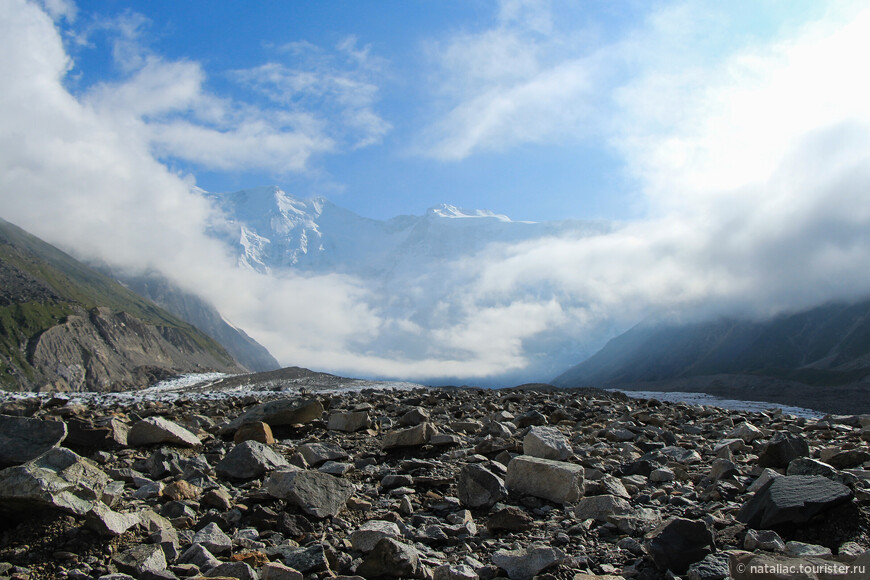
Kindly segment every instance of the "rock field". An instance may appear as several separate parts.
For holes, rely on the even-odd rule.
[[[84,405],[63,397],[10,399],[0,406],[0,578],[139,579],[220,578],[279,580],[310,578],[532,579],[660,579],[719,580],[870,578],[870,416],[831,416],[815,419],[641,400],[596,390],[422,388],[406,391],[368,390],[340,393],[238,395],[216,400],[190,395],[173,401],[132,399],[109,406]]]

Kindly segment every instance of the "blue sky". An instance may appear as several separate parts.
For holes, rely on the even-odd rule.
[[[0,0],[0,215],[77,256],[134,271],[155,270],[216,305],[221,314],[267,346],[282,362],[351,375],[428,378],[451,367],[453,376],[475,378],[510,371],[537,379],[549,346],[578,353],[651,316],[692,320],[727,315],[764,317],[832,301],[870,297],[870,78],[865,74],[870,45],[870,9],[864,1],[670,1],[264,2],[252,3]],[[517,220],[604,218],[619,221],[604,233],[590,237],[564,236],[498,246],[444,264],[438,284],[408,284],[407,303],[437,304],[452,316],[421,328],[412,315],[384,309],[384,289],[350,276],[266,275],[240,269],[231,250],[208,234],[216,209],[195,190],[232,191],[271,183],[301,197],[320,195],[370,218],[418,214],[439,203],[506,214]],[[385,353],[373,346],[396,340],[398,328],[428,349]]]
[[[741,48],[774,39],[824,11],[818,3],[768,2],[673,4],[658,2],[486,2],[482,1],[294,2],[212,2],[120,2],[77,1],[74,19],[59,19],[74,66],[65,81],[72,92],[83,95],[105,83],[124,84],[147,68],[183,63],[201,75],[200,96],[225,101],[224,115],[256,116],[270,134],[303,133],[319,142],[280,146],[262,159],[190,159],[178,146],[156,151],[171,168],[195,176],[198,185],[209,191],[226,191],[273,183],[300,197],[323,195],[363,215],[378,218],[420,213],[442,201],[468,208],[485,208],[525,220],[576,218],[633,219],[647,212],[642,186],[620,147],[612,142],[621,107],[612,101],[619,91],[652,69],[675,70],[712,66]],[[150,117],[186,121],[232,132],[232,120],[207,120],[195,109],[211,106],[199,97]],[[277,118],[287,114],[302,115],[317,128]],[[313,85],[301,85],[306,75]]]

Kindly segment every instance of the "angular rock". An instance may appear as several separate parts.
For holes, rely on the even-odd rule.
[[[757,530],[749,529],[745,535],[743,548],[752,551],[759,549],[774,552],[784,552],[786,549],[786,545],[782,538],[777,533],[772,530]]]
[[[430,420],[430,416],[427,410],[420,407],[415,407],[402,415],[398,421],[399,425],[406,426],[415,426]]]
[[[297,571],[304,574],[315,572],[329,571],[329,562],[323,545],[318,543],[305,548],[297,549],[282,550],[280,554],[284,564]]]
[[[303,575],[295,569],[280,563],[271,562],[265,564],[260,571],[260,580],[303,580]]]
[[[111,419],[94,426],[92,422],[77,418],[71,418],[66,421],[68,432],[64,442],[67,447],[77,447],[103,449],[112,449],[128,446],[129,425],[116,419]]]
[[[127,439],[129,446],[143,446],[161,444],[166,444],[184,447],[199,447],[202,443],[193,433],[181,426],[162,417],[152,416],[137,422],[130,429]]]
[[[431,423],[425,422],[416,426],[406,429],[388,432],[384,436],[382,443],[382,449],[388,449],[425,445],[437,431]]]
[[[334,461],[347,458],[348,454],[338,445],[334,443],[321,442],[315,443],[307,443],[297,447],[297,451],[301,453],[307,464],[313,467],[319,466],[327,461]]]
[[[301,508],[306,513],[319,518],[323,518],[337,515],[345,505],[346,502],[355,491],[354,485],[346,480],[315,471],[297,470],[274,471],[265,482],[266,491],[274,497],[287,500]]]
[[[354,411],[350,412],[333,413],[329,416],[328,423],[328,429],[332,430],[336,430],[344,432],[353,432],[368,428],[371,424],[371,419],[368,411]]]
[[[388,521],[380,520],[368,520],[361,525],[357,530],[352,533],[350,539],[353,549],[365,553],[372,551],[377,543],[383,538],[387,537],[392,538],[397,538],[401,536],[401,532],[397,524]]]
[[[218,476],[228,479],[250,479],[259,477],[268,472],[288,467],[288,462],[271,448],[261,442],[250,440],[235,446],[214,468]]]
[[[551,501],[555,503],[574,503],[582,497],[584,490],[584,470],[582,466],[570,463],[523,456],[517,456],[511,460],[508,465],[505,483],[507,488],[510,492],[530,495]]]
[[[754,493],[766,485],[768,482],[777,477],[781,477],[782,474],[769,468],[765,468],[759,476],[746,490]]]
[[[817,515],[852,499],[852,492],[848,487],[821,476],[786,476],[773,479],[755,493],[741,508],[736,519],[755,529],[766,529],[785,524],[801,524],[807,522]]]
[[[221,554],[232,550],[232,539],[224,533],[216,523],[213,522],[206,525],[195,534],[191,543],[201,545],[213,554]]]
[[[445,564],[435,569],[433,576],[435,580],[477,580],[479,577],[473,568],[465,564]]]
[[[412,546],[397,541],[391,538],[382,538],[374,547],[372,551],[368,553],[357,569],[357,573],[366,578],[374,578],[386,576],[400,578],[415,578],[419,579],[426,578],[428,571],[421,562],[419,552]]]
[[[231,578],[241,580],[259,580],[259,576],[251,566],[244,562],[223,562],[208,571],[205,575],[206,578]]]
[[[221,563],[207,548],[200,544],[194,543],[178,557],[177,564],[193,564],[202,571],[207,571]]]
[[[458,496],[461,503],[469,508],[490,507],[507,496],[507,490],[502,479],[479,464],[466,464],[459,472],[457,480]]]
[[[799,436],[787,432],[779,431],[768,441],[758,455],[758,465],[762,467],[779,468],[786,468],[791,461],[799,457],[805,457],[809,456],[809,447],[805,439]]]
[[[50,449],[58,447],[68,434],[67,425],[61,421],[46,421],[39,419],[0,415],[0,467],[16,465],[30,461],[41,455]]]
[[[529,431],[523,440],[523,453],[530,456],[554,460],[563,461],[567,459],[572,455],[573,451],[566,437],[557,429],[553,427],[533,426]]]
[[[727,553],[721,553],[711,554],[707,556],[702,560],[691,565],[686,574],[686,580],[726,580],[729,576],[730,572],[729,567],[729,557]]]
[[[862,449],[851,449],[849,450],[843,450],[836,453],[826,460],[829,464],[838,469],[846,469],[859,467],[870,459],[870,452]]]
[[[164,496],[176,501],[185,500],[195,500],[201,495],[202,489],[184,480],[178,480],[180,481],[173,482],[166,486],[163,492]]]
[[[260,421],[243,424],[237,429],[233,437],[234,444],[239,444],[248,441],[256,441],[266,445],[273,445],[275,442],[271,427],[265,422]]]
[[[757,439],[761,438],[763,434],[761,430],[748,422],[743,422],[732,429],[726,436],[727,439],[740,439],[747,443],[751,443]]]
[[[705,522],[698,520],[692,520],[681,518],[671,518],[646,535],[645,544],[648,553],[658,567],[663,570],[671,570],[680,574],[684,573],[694,563],[702,560],[715,551],[715,546],[713,533]]]
[[[248,423],[261,422],[267,423],[272,427],[299,424],[305,424],[320,419],[324,411],[322,403],[317,399],[307,399],[303,400],[291,399],[279,399],[257,405],[248,410],[225,426],[223,432],[233,432],[244,424]]]
[[[486,526],[489,531],[494,532],[502,530],[516,532],[521,532],[526,531],[532,528],[535,520],[524,511],[517,507],[513,506],[508,506],[495,512],[488,517]]]
[[[821,461],[807,457],[801,457],[790,462],[785,475],[819,475],[845,485],[853,485],[857,482],[857,478],[852,474],[845,472],[840,472],[832,466]]]
[[[143,575],[148,572],[155,573],[160,572],[166,569],[167,565],[164,553],[159,545],[149,544],[141,544],[132,547],[114,556],[112,560],[121,570],[133,573],[138,577]]]
[[[815,557],[828,558],[832,556],[832,552],[831,549],[820,545],[803,543],[796,541],[790,541],[785,544],[786,555],[797,557]]]
[[[493,564],[504,570],[511,580],[529,580],[545,569],[560,563],[565,560],[565,554],[560,549],[541,545],[533,545],[526,549],[510,550],[500,550],[493,553],[492,558]]]
[[[609,495],[583,497],[577,504],[574,509],[574,514],[577,519],[581,520],[592,519],[603,522],[608,520],[609,517],[615,515],[624,515],[631,512],[631,506],[625,499]]]

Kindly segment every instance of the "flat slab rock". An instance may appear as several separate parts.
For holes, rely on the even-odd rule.
[[[297,469],[295,470],[282,470],[273,472],[265,482],[267,492],[274,497],[287,500],[295,504],[307,514],[320,518],[330,517],[338,514],[355,491],[355,486],[350,482],[335,476],[315,471]]]
[[[132,426],[128,434],[127,443],[132,446],[139,446],[161,444],[167,444],[185,447],[197,447],[201,445],[201,441],[192,432],[177,424],[162,417],[154,416],[139,421]]]
[[[525,456],[517,456],[511,460],[508,465],[505,483],[509,491],[529,495],[563,504],[576,502],[583,496],[584,486],[584,468],[580,465],[564,462]]]
[[[737,515],[737,519],[753,528],[767,529],[786,524],[803,524],[820,514],[832,508],[849,501],[853,496],[852,491],[846,486],[821,476],[784,476],[773,478],[753,495],[741,508]]]
[[[61,421],[46,421],[39,419],[0,415],[0,467],[21,464],[36,458],[50,449],[57,447],[67,436],[67,425]]]

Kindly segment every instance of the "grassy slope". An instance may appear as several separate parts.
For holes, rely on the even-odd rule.
[[[219,344],[190,325],[137,295],[111,279],[95,271],[61,251],[0,218],[0,259],[10,263],[52,289],[62,301],[33,301],[0,307],[0,383],[8,376],[7,360],[30,375],[32,370],[23,356],[22,347],[31,338],[63,321],[78,308],[108,307],[113,310],[126,312],[153,326],[177,328],[201,347],[229,364],[233,360]]]

